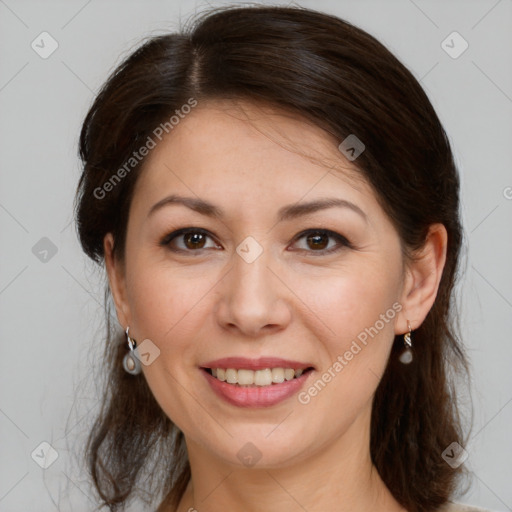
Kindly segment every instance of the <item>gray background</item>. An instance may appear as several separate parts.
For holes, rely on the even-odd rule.
[[[83,441],[97,404],[92,365],[103,349],[102,273],[81,254],[72,221],[72,202],[79,174],[77,147],[79,128],[94,95],[111,70],[138,44],[142,37],[176,29],[197,9],[205,9],[206,2],[164,1],[28,1],[0,0],[0,143],[0,224],[1,246],[0,289],[0,511],[84,511],[94,509],[89,486],[72,449]],[[511,462],[512,376],[510,372],[512,316],[512,274],[510,263],[512,244],[512,152],[512,0],[449,1],[405,0],[389,1],[318,1],[297,1],[301,5],[336,14],[370,32],[390,48],[419,79],[437,111],[453,145],[462,180],[463,217],[466,233],[466,275],[458,288],[464,339],[473,367],[474,428],[465,463],[474,474],[470,488],[458,500],[498,511],[512,510]],[[58,452],[58,459],[47,469],[40,468],[30,455],[45,440]],[[452,31],[458,31],[470,46],[457,58],[450,57],[440,44]],[[45,60],[30,45],[44,30],[50,33],[60,46]]]

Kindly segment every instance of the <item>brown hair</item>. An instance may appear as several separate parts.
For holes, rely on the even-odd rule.
[[[85,119],[80,136],[80,154],[84,167],[77,191],[76,214],[78,233],[84,252],[101,265],[103,258],[103,238],[108,231],[114,233],[114,256],[123,260],[128,212],[136,179],[144,159],[103,197],[97,192],[164,121],[190,99],[228,98],[262,102],[301,116],[342,141],[353,133],[367,146],[356,162],[360,173],[374,189],[381,205],[393,223],[410,258],[423,245],[430,224],[443,223],[448,233],[447,258],[435,303],[421,326],[413,333],[415,358],[409,366],[396,362],[404,340],[397,335],[387,368],[375,393],[371,423],[371,458],[395,499],[411,512],[433,512],[454,494],[463,466],[454,469],[443,460],[442,451],[454,441],[466,445],[454,387],[454,376],[468,376],[468,364],[461,349],[454,291],[463,234],[459,216],[459,178],[447,136],[426,94],[411,73],[384,46],[368,33],[336,17],[301,7],[234,7],[210,10],[184,31],[150,38],[114,70],[96,98]],[[127,348],[123,334],[111,326],[107,283],[105,308],[107,318],[105,391],[101,410],[91,431],[86,448],[89,469],[100,497],[113,512],[134,497],[138,483],[153,496],[159,493],[170,507],[177,507],[191,474],[183,435],[157,404],[143,376],[134,377],[124,372],[121,362]]]

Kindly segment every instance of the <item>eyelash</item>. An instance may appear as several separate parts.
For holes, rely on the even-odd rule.
[[[299,240],[308,235],[327,235],[327,236],[337,240],[338,245],[330,249],[323,249],[318,251],[303,249],[299,249],[299,251],[311,253],[314,255],[325,255],[334,253],[339,251],[345,247],[351,249],[355,248],[348,239],[340,234],[330,230],[317,228],[318,229],[308,229],[298,234],[294,239],[294,243]],[[191,249],[181,249],[171,248],[170,245],[172,241],[180,236],[188,234],[199,234],[207,236],[213,239],[212,235],[206,230],[199,228],[192,228],[190,227],[177,230],[167,235],[161,240],[160,245],[169,247],[172,252],[181,253],[185,253],[200,252],[209,248]]]

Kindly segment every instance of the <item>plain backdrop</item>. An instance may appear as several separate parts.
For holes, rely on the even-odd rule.
[[[96,92],[115,66],[147,36],[175,30],[195,12],[223,3],[187,2],[183,0],[121,1],[79,0],[57,2],[0,0],[0,220],[1,252],[0,285],[0,511],[89,511],[95,507],[92,491],[72,449],[81,445],[98,403],[91,366],[100,358],[103,347],[103,274],[81,253],[72,219],[72,204],[80,169],[76,152],[79,128]],[[497,511],[512,510],[512,445],[510,436],[512,419],[512,273],[510,255],[512,251],[512,0],[446,1],[409,0],[382,1],[296,1],[297,4],[337,15],[368,31],[386,45],[416,76],[429,96],[449,136],[461,174],[463,218],[466,238],[465,259],[466,274],[459,287],[464,342],[473,367],[474,427],[465,464],[473,474],[470,489],[457,500]],[[48,442],[58,457],[46,470],[37,465],[37,454],[48,449]],[[56,50],[45,59],[41,54],[58,44]]]

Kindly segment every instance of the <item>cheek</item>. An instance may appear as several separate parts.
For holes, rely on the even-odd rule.
[[[321,367],[316,378],[299,398],[302,404],[309,404],[311,415],[320,417],[324,414],[329,414],[334,426],[347,425],[359,414],[362,407],[369,403],[379,383],[386,366],[394,337],[394,322],[400,306],[396,300],[397,296],[396,280],[390,279],[392,272],[386,273],[365,272],[361,274],[355,273],[335,278],[331,276],[324,279],[312,281],[298,293],[314,312],[312,323],[307,327],[316,335],[322,350]],[[333,403],[340,406],[333,409]],[[380,274],[388,277],[378,278]]]
[[[302,396],[303,403],[310,401],[313,410],[321,414],[335,403],[344,406],[336,412],[330,412],[336,419],[335,423],[342,423],[356,416],[362,405],[368,403],[375,391],[386,366],[394,337],[394,325],[396,316],[401,307],[397,300],[399,296],[398,269],[381,261],[373,264],[366,260],[365,265],[351,266],[349,271],[340,272],[302,282],[298,295],[315,311],[308,329],[315,333],[322,351],[321,364],[317,379],[305,392]]]
[[[200,417],[203,412],[196,401],[190,399],[190,394],[183,391],[191,377],[191,368],[193,361],[197,360],[197,353],[202,351],[201,328],[205,320],[208,292],[216,284],[213,276],[202,275],[154,264],[152,265],[140,265],[137,270],[133,269],[128,285],[130,296],[130,307],[134,326],[141,339],[150,339],[158,348],[160,352],[158,358],[149,366],[143,368],[146,380],[156,400],[169,417],[182,428],[187,425],[187,421],[193,424],[191,417]]]
[[[352,267],[343,272],[319,274],[309,278],[305,277],[295,281],[295,290],[298,296],[309,308],[312,313],[309,315],[313,324],[309,328],[328,344],[330,355],[338,354],[353,340],[358,338],[364,340],[364,334],[370,330],[375,337],[374,326],[379,331],[378,335],[386,338],[394,331],[393,320],[397,311],[392,307],[399,296],[397,282],[398,276],[395,270],[376,264],[373,269],[369,263],[358,268]]]
[[[134,262],[127,285],[133,322],[141,336],[148,338],[158,345],[161,351],[180,350],[181,346],[190,346],[191,338],[197,334],[200,325],[199,316],[204,315],[204,308],[208,301],[208,292],[213,293],[215,284],[220,279],[216,272],[194,269],[190,266],[182,268],[174,267],[158,262],[146,263],[140,258]]]

